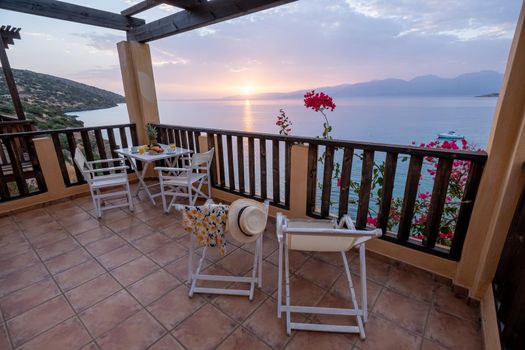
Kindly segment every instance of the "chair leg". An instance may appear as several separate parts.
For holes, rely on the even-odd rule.
[[[192,191],[193,193],[192,186],[190,183],[188,186],[188,191],[189,205],[192,205],[192,207],[195,203],[194,199],[193,201]]]
[[[353,288],[353,284],[346,254],[345,252],[341,252],[341,254],[347,278],[348,284],[350,291],[352,303],[356,312],[360,311],[359,310],[354,287]],[[361,315],[356,315],[358,327],[359,329],[360,338],[364,341],[365,337],[363,322]]]
[[[257,239],[256,246],[256,247],[254,255],[253,265],[250,285],[249,300],[252,301],[253,299],[255,286],[258,273],[259,252],[258,245],[259,245],[259,241]]]
[[[277,317],[280,319],[282,315],[282,286],[283,264],[283,245],[282,240],[280,243],[279,241],[278,262],[278,281],[277,312]]]
[[[258,287],[261,288],[262,288],[262,275],[263,255],[263,234],[261,234],[259,240],[258,238],[257,245],[259,250],[258,257],[259,261],[258,262]]]
[[[134,206],[130,187],[129,182],[127,182],[125,187],[126,187],[128,203],[129,205],[129,209],[132,213],[134,210]]]
[[[363,319],[365,323],[368,321],[368,316],[367,295],[367,291],[366,268],[365,244],[364,243],[359,246],[360,264],[360,269],[361,287],[362,291],[361,292],[362,297]]]
[[[286,296],[285,295],[286,301],[286,320],[287,334],[291,336],[291,318],[290,305],[291,301],[290,291],[290,287],[289,264],[289,259],[288,248],[285,243],[284,253],[285,257],[285,282],[286,286],[285,290]]]

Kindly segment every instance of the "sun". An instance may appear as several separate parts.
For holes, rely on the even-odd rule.
[[[245,84],[240,88],[241,94],[247,96],[251,95],[255,93],[256,89],[253,85],[249,84]]]

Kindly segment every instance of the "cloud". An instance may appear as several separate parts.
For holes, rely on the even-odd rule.
[[[370,18],[380,20],[388,20],[398,24],[401,28],[396,37],[411,35],[440,35],[451,36],[461,41],[488,39],[510,38],[513,34],[516,14],[512,12],[507,1],[495,0],[485,0],[481,2],[477,0],[465,0],[461,1],[451,0],[344,0],[349,8],[357,14]]]
[[[91,47],[97,50],[102,51],[107,51],[116,52],[116,44],[121,41],[126,39],[124,34],[121,35],[109,33],[91,32],[86,32],[84,33],[73,33],[72,35],[83,38],[87,40],[86,44]]]

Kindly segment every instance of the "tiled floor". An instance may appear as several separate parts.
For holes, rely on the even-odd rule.
[[[218,296],[187,296],[186,271],[188,237],[181,228],[177,214],[164,215],[161,209],[144,201],[137,204],[134,213],[117,209],[105,213],[103,220],[95,219],[90,199],[86,197],[0,219],[0,349],[283,349],[482,349],[478,309],[455,297],[448,286],[435,280],[429,275],[376,256],[368,255],[369,296],[371,315],[366,327],[367,339],[363,342],[354,335],[296,332],[287,337],[284,322],[276,318],[277,249],[272,222],[265,234],[262,290],[257,290],[252,303],[244,297]],[[294,252],[291,257],[293,301],[328,306],[347,306],[349,296],[338,257],[327,254],[308,255]],[[225,258],[213,253],[205,263],[207,271],[226,274],[249,273],[252,247],[230,244]],[[307,319],[323,322],[334,322],[328,316]]]

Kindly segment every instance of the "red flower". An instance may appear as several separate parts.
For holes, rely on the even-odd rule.
[[[304,94],[304,103],[305,107],[310,108],[317,112],[321,110],[328,109],[332,111],[337,107],[333,101],[332,97],[329,96],[322,92],[317,93],[313,90]]]
[[[341,178],[338,178],[337,181],[337,187],[339,187],[340,189],[341,185]]]
[[[370,216],[367,219],[367,224],[372,226],[377,227],[378,223],[378,219],[376,218],[374,218]]]
[[[429,192],[424,192],[426,193],[420,193],[418,197],[423,200],[429,199],[431,196]]]

